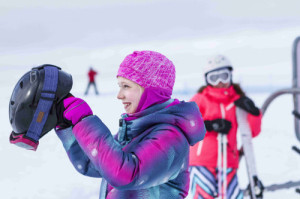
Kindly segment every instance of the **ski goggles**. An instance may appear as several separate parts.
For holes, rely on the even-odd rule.
[[[223,69],[210,72],[206,75],[206,80],[208,84],[215,86],[219,84],[221,82],[225,84],[230,82],[231,80],[231,72],[230,70],[226,68],[227,69]]]

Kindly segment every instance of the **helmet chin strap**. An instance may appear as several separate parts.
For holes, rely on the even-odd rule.
[[[43,68],[45,71],[45,75],[43,87],[38,105],[28,130],[25,134],[17,134],[13,132],[10,137],[10,142],[18,146],[35,151],[37,148],[39,143],[38,141],[41,136],[43,128],[46,122],[51,108],[55,99],[58,81],[58,72],[59,68],[51,65],[42,66],[37,69]]]

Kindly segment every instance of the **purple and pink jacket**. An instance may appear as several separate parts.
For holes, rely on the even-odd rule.
[[[117,135],[113,137],[110,131],[97,116],[91,116],[87,117],[78,123],[72,128],[57,130],[57,134],[63,143],[65,149],[72,163],[79,173],[93,177],[103,177],[100,192],[100,199],[135,199],[139,198],[146,199],[179,199],[184,198],[188,195],[189,177],[188,167],[189,165],[189,146],[193,145],[203,139],[206,131],[201,114],[197,105],[193,102],[177,102],[171,99],[163,103],[154,105],[140,112],[134,114],[134,119],[128,121],[128,115],[124,114],[120,120],[120,128]]]

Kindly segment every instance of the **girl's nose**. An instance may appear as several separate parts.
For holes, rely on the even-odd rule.
[[[118,92],[117,99],[123,99],[124,97],[124,96],[121,91],[121,90]]]

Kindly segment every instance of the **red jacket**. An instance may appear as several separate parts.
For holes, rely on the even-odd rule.
[[[238,168],[239,160],[239,156],[237,146],[237,128],[238,126],[236,116],[236,111],[234,103],[235,100],[239,99],[240,95],[237,94],[232,85],[228,88],[215,88],[211,86],[208,86],[200,93],[195,94],[190,101],[196,102],[202,114],[204,120],[225,119],[231,121],[232,127],[227,136],[228,141],[227,150],[227,168]],[[198,143],[192,147],[190,147],[190,166],[203,166],[216,167],[217,163],[218,149],[217,132],[211,131],[206,133],[204,140]],[[252,133],[253,138],[258,135],[261,129],[261,124],[262,114],[255,116],[248,114],[248,120]]]
[[[95,76],[97,73],[97,72],[91,69],[88,74],[89,78],[90,83],[91,82],[94,82],[95,80]]]

